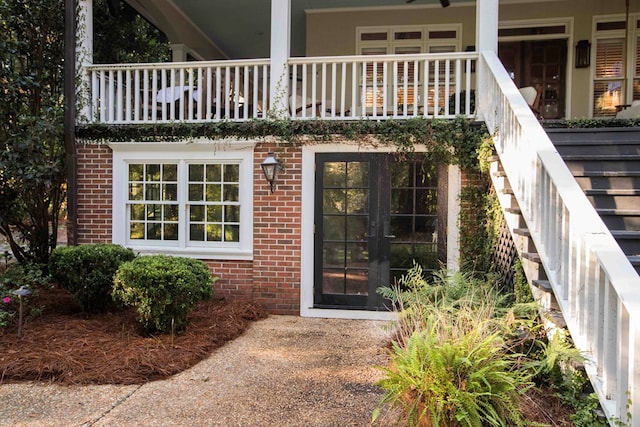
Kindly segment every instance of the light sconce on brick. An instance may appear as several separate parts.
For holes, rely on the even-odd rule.
[[[262,169],[266,180],[270,186],[271,193],[273,193],[275,188],[275,184],[279,171],[282,170],[282,166],[279,160],[275,158],[274,154],[273,152],[269,152],[267,157],[261,164]]]

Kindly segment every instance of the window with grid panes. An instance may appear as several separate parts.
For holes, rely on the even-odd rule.
[[[457,24],[440,25],[414,26],[365,27],[357,28],[358,53],[362,55],[383,55],[389,53],[399,54],[438,53],[454,52],[460,50],[461,25]],[[381,63],[368,62],[362,71],[364,78],[362,83],[365,96],[365,106],[371,115],[374,105],[376,110],[380,115],[386,103],[388,110],[393,108],[392,102],[385,101],[383,88],[387,85],[387,99],[394,97],[397,105],[407,104],[410,110],[425,102],[419,97],[423,87],[420,64],[412,60],[394,62],[387,71]],[[444,88],[440,88],[438,100],[440,107],[444,107]],[[396,78],[399,83],[396,94],[391,92],[392,78]],[[434,107],[434,97],[430,96],[426,103],[431,112]],[[441,75],[445,71],[443,67],[438,71]],[[432,84],[434,79],[433,73],[429,78]],[[382,79],[386,72],[386,84]]]
[[[177,164],[141,163],[129,164],[128,179],[129,240],[145,240],[170,241],[178,239],[178,201]]]
[[[637,16],[633,17],[628,21],[634,23],[629,30],[628,39],[631,43],[628,49],[625,41],[626,33],[624,20],[600,18],[595,23],[592,51],[594,72],[593,77],[593,117],[608,117],[615,116],[619,109],[631,103],[631,101],[640,99],[640,21]],[[628,61],[632,61],[629,68]]]
[[[113,241],[141,252],[155,252],[191,255],[205,258],[250,259],[252,247],[253,154],[251,150],[241,151],[218,151],[213,155],[209,146],[194,144],[182,152],[169,150],[156,154],[157,159],[148,160],[149,152],[146,146],[140,151],[131,151],[115,146],[114,155],[114,186]]]
[[[239,164],[188,164],[188,199],[189,221],[189,242],[240,242]]]

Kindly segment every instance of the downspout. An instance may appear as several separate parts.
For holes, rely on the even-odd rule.
[[[64,120],[63,124],[64,134],[65,161],[67,174],[67,245],[78,245],[77,226],[77,163],[75,129],[76,96],[75,91],[76,57],[75,53],[76,47],[76,0],[65,0],[64,62]]]

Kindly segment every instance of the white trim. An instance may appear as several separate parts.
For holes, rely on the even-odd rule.
[[[450,271],[459,271],[460,246],[460,236],[458,219],[460,212],[460,201],[459,197],[462,187],[461,172],[459,166],[451,164],[448,168],[448,179],[447,183],[448,195],[447,201],[448,205],[447,210],[447,269]]]
[[[349,310],[323,309],[313,308],[314,262],[314,235],[315,171],[315,153],[350,153],[355,152],[378,153],[387,153],[394,152],[388,147],[363,147],[360,143],[341,143],[314,145],[306,145],[302,147],[302,178],[301,223],[301,260],[300,303],[300,316],[307,317],[382,320],[393,320],[397,315],[393,312],[358,310]],[[457,216],[447,219],[449,225],[447,239],[448,243],[452,237],[457,235]],[[427,152],[426,147],[422,145],[415,145],[415,152]],[[450,193],[448,198],[453,198],[457,204],[458,194],[452,197]],[[449,269],[455,267],[447,265]],[[452,216],[450,211],[447,216]],[[451,223],[456,223],[452,228]]]
[[[526,19],[518,20],[500,21],[498,25],[498,29],[511,29],[535,27],[547,27],[565,25],[565,32],[561,33],[533,35],[503,36],[499,36],[499,41],[514,41],[533,40],[556,39],[562,39],[571,37],[573,32],[573,27],[574,17],[554,17],[556,18],[534,19]]]
[[[192,143],[117,143],[109,144],[113,152],[113,171],[112,242],[146,254],[155,253],[171,254],[204,259],[227,260],[253,260],[253,143],[244,141],[237,143],[229,141],[223,142],[200,140]],[[156,245],[149,242],[132,242],[127,237],[127,185],[128,181],[127,166],[130,161],[161,162],[173,161],[179,164],[179,179],[185,176],[180,174],[180,164],[186,169],[186,165],[195,160],[206,162],[210,160],[235,161],[240,163],[240,200],[241,204],[240,219],[241,234],[239,244],[207,248],[200,246],[186,246],[186,223],[182,214],[180,221],[181,238],[175,242],[160,242]],[[186,202],[181,199],[180,206],[185,206]],[[186,186],[179,194],[184,194]],[[179,181],[179,187],[185,184]]]

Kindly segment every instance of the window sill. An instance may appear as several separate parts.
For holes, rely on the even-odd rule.
[[[187,248],[183,248],[164,246],[151,246],[125,245],[136,253],[143,255],[152,255],[159,254],[201,259],[202,260],[253,260],[253,252],[249,250],[226,249],[219,249]]]

